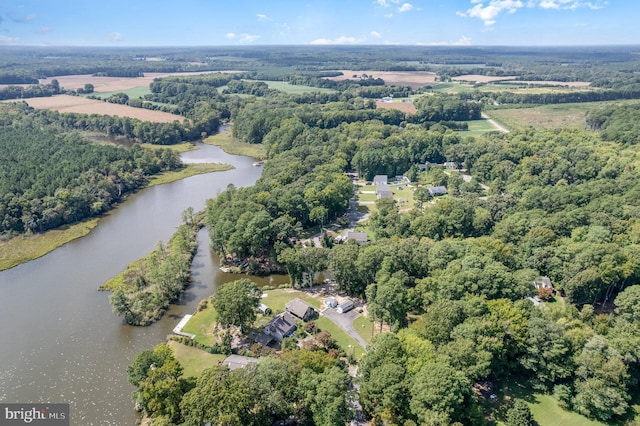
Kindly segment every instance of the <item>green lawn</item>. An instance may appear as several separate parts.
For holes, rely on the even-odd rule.
[[[555,399],[550,395],[534,392],[530,388],[520,385],[514,381],[510,381],[504,390],[504,394],[512,397],[523,399],[530,408],[535,420],[539,426],[554,426],[558,425],[569,426],[604,426],[605,424],[588,418],[577,413],[565,410],[560,407]],[[505,423],[498,422],[499,426]]]
[[[262,303],[271,308],[274,313],[284,312],[286,303],[297,297],[308,303],[316,309],[320,309],[323,303],[321,299],[312,297],[306,293],[301,291],[290,289],[278,289],[274,290],[269,290],[264,293],[268,295],[262,299]]]
[[[299,94],[315,92],[326,93],[335,93],[335,90],[331,89],[300,85],[292,85],[286,82],[272,81],[263,81],[270,87],[268,88],[278,90],[290,94]]]
[[[214,333],[214,328],[216,324],[216,320],[217,314],[210,304],[208,304],[207,308],[194,314],[193,316],[182,329],[183,332],[196,335],[195,340],[200,343],[209,346],[213,345],[216,340]]]
[[[112,95],[119,93],[125,93],[131,99],[142,98],[146,95],[151,93],[150,87],[146,86],[140,86],[126,90],[103,92],[95,92],[90,94],[82,95],[86,97],[89,96],[94,96],[103,99],[105,99]]]
[[[194,347],[185,345],[175,341],[169,341],[168,344],[172,349],[175,357],[183,368],[184,370],[184,376],[197,377],[206,369],[216,366],[226,358],[226,355],[218,354],[212,354]]]
[[[369,318],[361,315],[353,321],[353,325],[356,330],[361,337],[369,344],[370,344],[374,330],[373,324]]]
[[[415,206],[414,199],[414,190],[404,183],[402,186],[391,186],[391,190],[394,195],[394,200],[398,203],[398,207],[401,209],[413,208]],[[359,201],[375,202],[377,200],[377,196],[375,193],[376,187],[371,185],[367,185],[363,186],[359,186],[358,189],[359,193],[357,195]],[[375,205],[371,204],[366,204],[358,207],[368,207],[371,213],[375,209]]]
[[[320,330],[329,332],[339,346],[348,354],[353,354],[356,359],[361,359],[364,353],[364,348],[361,347],[359,343],[334,323],[330,320],[324,317],[319,317],[316,321],[317,326]]]
[[[468,127],[469,130],[465,131],[458,131],[457,133],[464,137],[472,136],[474,137],[481,136],[488,132],[498,131],[493,125],[486,120],[477,120],[467,121]]]

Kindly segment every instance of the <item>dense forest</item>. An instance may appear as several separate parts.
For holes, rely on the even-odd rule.
[[[11,235],[28,232],[41,232],[103,213],[122,200],[124,196],[145,184],[147,177],[157,173],[183,167],[176,154],[169,150],[147,151],[138,146],[128,149],[95,144],[72,132],[64,132],[64,125],[49,122],[50,114],[42,114],[22,105],[0,105],[0,144],[3,154],[0,160],[0,234]]]
[[[640,97],[636,52],[631,48],[540,49],[416,47],[250,48],[159,50],[144,54],[131,48],[89,66],[79,57],[64,66],[42,56],[33,71],[24,71],[22,53],[8,48],[0,81],[23,82],[41,76],[80,72],[112,74],[194,69],[188,62],[202,62],[201,69],[243,69],[241,74],[165,78],[154,82],[144,99],[112,98],[134,106],[159,108],[186,116],[185,124],[154,125],[122,119],[34,111],[22,105],[1,107],[0,159],[2,233],[37,232],[101,212],[143,183],[146,175],[179,166],[170,151],[146,152],[137,145],[130,149],[91,145],[70,130],[80,129],[127,135],[163,145],[211,133],[223,119],[233,121],[233,136],[247,143],[264,145],[268,157],[261,177],[252,188],[230,188],[208,201],[205,214],[212,247],[225,262],[246,263],[248,272],[287,270],[293,286],[306,286],[315,272],[330,271],[340,292],[363,301],[378,333],[357,365],[355,380],[347,374],[347,363],[356,363],[326,338],[298,349],[290,345],[278,354],[252,347],[246,353],[266,356],[261,364],[233,371],[220,367],[207,370],[196,379],[182,377],[182,368],[165,345],[137,355],[128,371],[138,406],[156,424],[273,424],[278,421],[323,425],[343,424],[353,416],[347,402],[355,397],[373,424],[404,425],[495,424],[532,425],[532,415],[524,400],[534,392],[549,394],[558,406],[608,424],[633,424],[633,405],[640,394],[640,182],[637,165],[638,106],[596,104],[586,116],[584,130],[531,130],[466,137],[455,131],[458,121],[479,120],[482,109],[496,104],[586,102]],[[593,90],[526,94],[504,91],[446,94],[358,79],[335,82],[322,79],[339,69],[435,71],[441,80],[471,72],[487,75],[510,75],[522,80],[591,81]],[[336,244],[325,235],[323,247],[301,247],[299,240],[334,223],[343,226],[355,187],[347,172],[369,181],[377,174],[404,175],[416,186],[416,208],[402,208],[393,200],[378,200],[364,226],[369,242]],[[185,266],[193,248],[182,234],[176,242],[184,251],[161,245],[146,268],[133,278],[137,288],[112,295],[116,311],[133,323],[150,322],[142,308],[164,309],[185,284]],[[375,98],[414,95],[415,115],[376,107]],[[287,94],[257,80],[276,80],[333,91]],[[448,194],[434,199],[423,190],[429,186],[446,186]],[[472,179],[437,165],[455,161]],[[159,61],[144,61],[145,56],[164,58]]]

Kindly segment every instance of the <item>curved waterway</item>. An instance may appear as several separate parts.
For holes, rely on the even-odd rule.
[[[182,154],[184,162],[220,162],[235,165],[235,170],[199,175],[168,184],[147,188],[132,196],[100,221],[99,225],[87,236],[69,243],[38,259],[0,273],[0,402],[24,402],[71,403],[71,425],[134,425],[137,417],[131,401],[132,386],[126,380],[126,367],[138,351],[152,348],[163,341],[184,314],[193,313],[199,300],[210,295],[218,284],[237,279],[237,275],[223,274],[217,267],[217,259],[209,252],[206,231],[199,232],[199,249],[192,268],[194,282],[162,320],[149,327],[127,327],[111,313],[107,292],[96,291],[98,286],[124,269],[127,264],[153,250],[158,241],[167,241],[180,222],[181,212],[191,206],[197,211],[204,208],[206,199],[214,197],[231,183],[238,187],[251,185],[259,178],[262,168],[253,166],[254,159],[226,154],[219,148],[198,143],[199,150]]]

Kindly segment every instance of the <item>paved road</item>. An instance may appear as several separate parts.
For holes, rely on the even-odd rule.
[[[509,133],[509,130],[505,128],[497,123],[492,119],[484,113],[481,113],[482,118],[485,119],[500,131],[504,133]]]
[[[355,309],[343,314],[339,314],[335,309],[331,308],[327,308],[320,313],[320,314],[324,316],[333,322],[346,332],[360,344],[364,349],[367,345],[363,338],[359,335],[353,326],[353,321],[360,315]]]

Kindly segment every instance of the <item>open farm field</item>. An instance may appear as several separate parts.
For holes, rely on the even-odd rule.
[[[92,99],[88,99],[83,97],[66,95],[57,95],[50,97],[43,97],[20,99],[20,101],[24,101],[32,107],[39,109],[44,109],[55,110],[61,112],[69,112],[89,114],[114,115],[122,117],[126,117],[135,118],[144,121],[167,123],[175,121],[183,121],[184,117],[164,112],[131,107],[126,105],[114,104]]]
[[[100,77],[89,74],[85,74],[62,76],[55,76],[45,79],[40,80],[40,84],[47,84],[54,79],[58,80],[61,87],[65,89],[74,89],[83,88],[85,84],[89,83],[94,85],[94,92],[119,92],[138,87],[148,87],[151,82],[156,78],[161,78],[171,76],[181,76],[198,75],[214,73],[235,73],[243,71],[198,71],[194,72],[170,73],[147,73],[142,77],[137,77],[133,78],[127,77]]]
[[[354,75],[359,76],[365,74],[375,79],[379,78],[383,79],[386,85],[398,85],[409,86],[413,88],[418,88],[427,85],[433,84],[437,79],[437,74],[432,72],[422,71],[383,71],[361,70],[356,71],[352,70],[340,70],[343,74],[342,76],[328,77],[328,79],[337,81],[349,79],[354,79]]]
[[[390,102],[376,101],[376,108],[381,109],[394,109],[399,110],[407,114],[415,114],[417,111],[415,105],[411,102],[404,102],[398,101]]]
[[[567,128],[572,129],[584,127],[586,113],[590,111],[606,107],[611,105],[638,104],[637,100],[622,101],[593,102],[577,103],[555,104],[536,106],[528,108],[510,108],[490,110],[486,112],[490,117],[498,121],[506,127],[512,130],[519,130],[531,127],[543,129],[552,129]]]
[[[521,94],[563,93],[565,92],[591,90],[599,90],[597,89],[588,87],[588,82],[587,86],[547,85],[546,86],[530,84],[524,84],[525,82],[510,81],[484,83],[480,86],[462,81],[456,81],[448,83],[439,83],[431,87],[434,92],[440,92],[456,94],[457,93],[466,93],[475,91],[490,92],[508,92]]]
[[[471,74],[467,74],[450,78],[454,81],[462,81],[480,83],[485,83],[497,81],[503,81],[514,80],[518,77],[514,76],[491,76]]]

